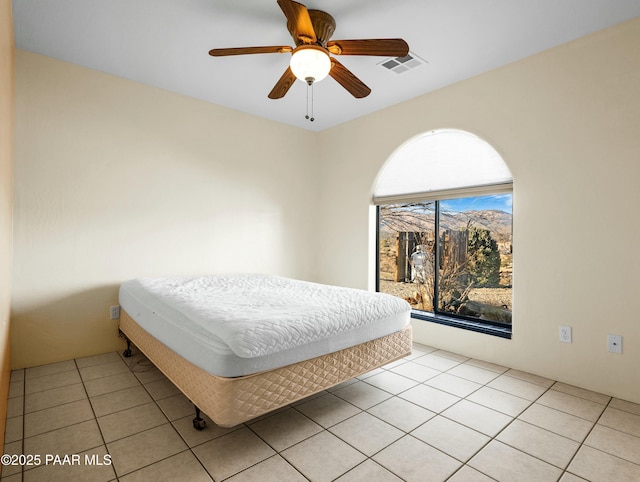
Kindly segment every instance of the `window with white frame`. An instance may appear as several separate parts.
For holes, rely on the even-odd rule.
[[[377,208],[377,287],[379,291],[402,297],[412,305],[413,317],[507,337],[511,334],[512,304],[512,176],[502,158],[490,144],[468,132],[456,130],[436,130],[415,137],[399,148],[390,158],[380,172],[374,192],[373,201]]]

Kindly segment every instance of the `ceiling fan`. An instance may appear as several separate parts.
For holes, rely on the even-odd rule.
[[[297,47],[281,46],[226,48],[213,49],[208,52],[213,57],[236,55],[268,53],[292,53],[290,65],[267,96],[272,99],[283,98],[297,78],[310,85],[321,80],[328,75],[334,79],[356,98],[366,97],[372,90],[331,55],[354,55],[404,57],[409,53],[409,45],[401,38],[390,39],[330,40],[336,26],[334,18],[327,13],[319,10],[308,9],[303,5],[292,0],[276,0],[287,19],[287,27]]]

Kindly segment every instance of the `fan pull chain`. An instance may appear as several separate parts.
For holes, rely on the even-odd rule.
[[[305,119],[306,119],[312,122],[315,120],[313,110],[313,84],[312,82],[308,84],[307,91],[306,108],[306,112]],[[309,90],[311,93],[311,100],[309,100]],[[311,106],[311,112],[309,116],[309,113],[309,106]]]

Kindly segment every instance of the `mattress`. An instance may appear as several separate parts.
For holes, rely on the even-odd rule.
[[[140,278],[122,283],[120,289],[120,305],[138,325],[160,342],[209,374],[224,377],[237,377],[269,370],[337,351],[402,330],[410,322],[410,307],[404,300],[385,294],[306,282],[265,274],[241,274],[191,277],[157,278]]]

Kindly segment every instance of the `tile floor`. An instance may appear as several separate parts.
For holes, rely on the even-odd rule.
[[[235,481],[448,481],[640,481],[640,406],[547,379],[417,344],[412,356],[393,363],[249,423],[228,430],[217,427],[210,421],[202,433],[192,429],[193,407],[164,376],[140,354],[125,360],[117,352],[13,371],[4,452],[10,454],[79,456],[79,464],[58,465],[4,466],[1,482],[34,481]],[[103,465],[85,463],[85,456]]]

